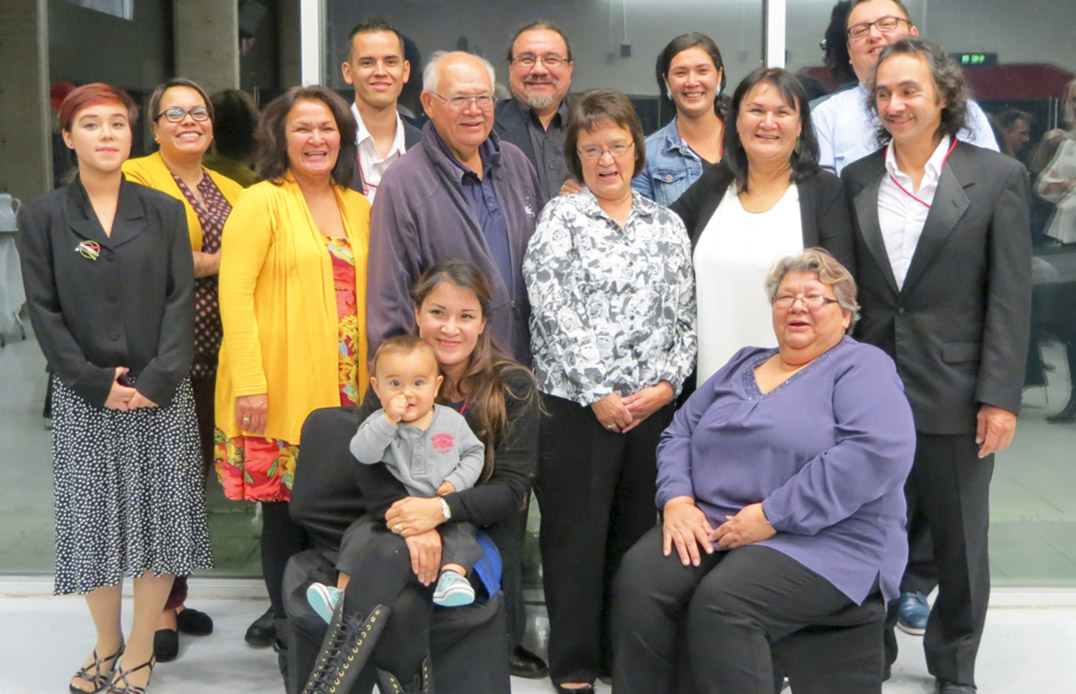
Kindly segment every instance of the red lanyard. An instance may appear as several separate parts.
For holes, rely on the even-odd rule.
[[[894,177],[892,173],[889,173],[889,178],[900,190],[913,199],[928,208],[930,208],[931,204],[924,201],[908,190]],[[953,137],[951,145],[942,161],[940,170],[944,169],[944,167],[949,157],[953,151],[957,143],[957,138]],[[886,151],[886,159],[888,156],[888,148]]]
[[[358,147],[356,147],[356,157],[358,169],[362,186],[362,191],[365,196],[369,197],[371,189],[376,190],[378,186],[377,184],[373,184],[366,181],[362,165],[361,158]]]

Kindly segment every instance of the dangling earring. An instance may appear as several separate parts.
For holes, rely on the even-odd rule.
[[[793,152],[796,156],[800,156],[802,149],[802,137],[798,137],[794,146]]]

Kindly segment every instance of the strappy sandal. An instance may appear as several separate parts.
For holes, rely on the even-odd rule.
[[[145,694],[147,688],[149,684],[149,677],[147,677],[146,684],[142,686],[131,685],[127,677],[137,671],[145,668],[149,669],[151,675],[153,669],[157,662],[155,657],[151,656],[149,660],[128,670],[120,669],[111,683],[108,690],[108,694]]]
[[[94,688],[89,690],[76,687],[73,682],[69,684],[69,691],[73,694],[94,694],[103,690],[108,684],[117,659],[121,656],[124,650],[122,643],[116,653],[103,658],[99,658],[95,648],[93,652],[93,663],[79,669],[72,679],[81,679],[91,684]],[[106,674],[101,671],[102,666],[112,660],[113,665]]]

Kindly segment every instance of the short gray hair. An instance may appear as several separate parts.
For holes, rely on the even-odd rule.
[[[483,57],[461,51],[436,51],[430,55],[426,66],[423,71],[423,84],[422,91],[434,94],[439,94],[440,64],[443,59],[463,55],[469,56],[479,61],[487,71],[490,79],[491,90],[496,86],[495,70],[491,63]]]
[[[836,299],[842,310],[851,315],[847,333],[851,333],[859,317],[860,308],[857,302],[857,288],[856,283],[850,272],[828,252],[822,248],[814,247],[806,249],[798,255],[784,257],[776,261],[766,279],[765,290],[771,305],[776,299],[779,286],[787,274],[794,272],[806,272],[816,274],[820,282],[828,285],[833,289]]]

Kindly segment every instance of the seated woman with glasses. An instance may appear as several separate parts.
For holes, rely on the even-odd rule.
[[[620,558],[635,541],[655,525],[655,448],[660,434],[672,417],[673,402],[695,361],[695,306],[689,242],[682,222],[666,208],[632,191],[629,183],[645,164],[641,124],[627,96],[609,89],[586,92],[576,104],[566,133],[565,154],[571,173],[585,184],[584,191],[555,198],[544,207],[524,260],[523,271],[532,308],[530,324],[536,375],[548,415],[541,421],[536,495],[541,506],[541,550],[550,630],[549,661],[551,677],[558,692],[593,692],[593,681],[611,667],[607,624],[609,587]]]
[[[848,270],[822,249],[811,248],[778,261],[765,283],[777,348],[743,347],[690,397],[663,434],[657,453],[658,477],[656,501],[663,514],[663,527],[653,529],[626,554],[613,594],[613,629],[616,652],[614,683],[617,694],[672,692],[689,675],[697,692],[774,692],[771,645],[854,604],[873,603],[878,636],[863,648],[878,663],[856,671],[844,692],[880,691],[882,672],[881,639],[885,600],[895,599],[907,554],[903,484],[911,466],[916,441],[912,415],[893,361],[882,351],[846,336],[857,318],[856,286]],[[686,650],[688,672],[680,672]]]

